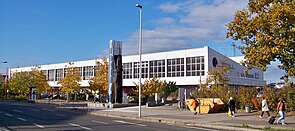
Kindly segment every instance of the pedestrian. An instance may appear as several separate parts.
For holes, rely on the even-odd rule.
[[[234,115],[235,109],[235,102],[232,97],[230,97],[230,101],[229,102],[228,107],[230,111],[230,116],[235,117]]]
[[[260,116],[258,117],[262,118],[265,111],[267,113],[268,117],[269,118],[270,118],[269,109],[267,100],[263,97],[262,98],[262,112]]]
[[[284,98],[281,98],[277,106],[277,111],[279,112],[280,116],[280,117],[277,121],[277,123],[278,125],[281,120],[282,124],[282,125],[286,125],[285,120],[285,105]]]

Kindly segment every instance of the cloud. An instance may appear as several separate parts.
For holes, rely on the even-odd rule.
[[[175,49],[181,49],[194,47],[201,43],[210,43],[210,45],[217,45],[224,44],[226,32],[226,24],[230,22],[233,19],[235,11],[243,9],[246,5],[246,2],[241,1],[223,0],[214,0],[210,2],[204,0],[194,1],[196,0],[191,0],[180,3],[174,3],[170,2],[161,4],[158,8],[164,16],[162,18],[152,21],[157,24],[150,29],[143,29],[143,53],[172,50]],[[125,45],[125,54],[132,54],[138,52],[138,32],[134,32],[124,41]],[[137,51],[132,51],[135,47]]]
[[[279,70],[278,65],[280,65],[280,62],[278,61],[274,61],[276,62],[271,62],[271,63],[268,67],[266,71],[264,73],[264,79],[265,79],[267,83],[276,83],[282,81],[284,80],[280,80],[281,77],[287,73],[283,72],[285,71],[280,69]]]
[[[170,17],[164,17],[166,18],[161,18],[154,21],[156,23],[160,25],[167,24],[175,24],[176,20]]]
[[[178,4],[174,4],[170,2],[166,3],[165,3],[159,6],[159,9],[164,12],[171,13],[173,13],[179,11],[181,7],[183,4],[179,3]]]

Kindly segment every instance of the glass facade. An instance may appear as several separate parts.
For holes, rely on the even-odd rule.
[[[204,56],[197,56],[195,57],[177,58],[164,60],[166,59],[156,60],[146,61],[142,61],[142,78],[151,78],[154,76],[159,77],[157,78],[164,77],[174,77],[195,76],[204,76],[205,74],[205,65]],[[123,79],[138,79],[139,71],[139,62],[131,62],[127,63],[123,63]],[[57,69],[41,70],[41,72],[45,75],[47,80],[50,81],[58,81],[66,76],[67,73],[64,68],[61,68]],[[98,75],[98,68],[100,68],[97,65],[93,66],[76,67],[74,68],[78,69],[80,74],[83,79],[84,80],[88,80],[92,77]],[[186,59],[186,64],[185,62]]]
[[[62,79],[64,75],[63,72],[64,74],[63,68],[61,69],[56,69],[56,74],[55,81],[58,81]]]
[[[155,76],[158,77],[165,77],[165,60],[156,60],[148,62],[150,63],[150,76],[151,78]]]
[[[199,75],[204,76],[205,74],[205,69],[204,58],[203,56],[199,56],[197,57],[187,57],[186,60],[186,76],[201,76]]]
[[[93,75],[94,71],[93,66],[86,66],[84,67],[83,68],[83,80],[89,80]]]
[[[99,66],[95,65],[97,66],[94,66],[94,76],[98,76]],[[81,71],[82,73],[82,68]],[[80,70],[79,71],[80,73]],[[81,74],[81,76],[82,76],[82,75]]]
[[[141,67],[142,71],[142,73],[141,71],[142,77],[140,78],[148,78],[148,61],[143,61],[141,62],[142,68]],[[134,78],[139,78],[139,62],[134,62]]]
[[[55,81],[54,77],[55,79],[55,70],[54,69],[50,69],[49,71],[48,69],[48,80],[51,81]]]
[[[183,77],[184,75],[184,58],[178,58],[174,59],[167,59],[167,77]]]
[[[132,63],[123,63],[123,79],[132,79]]]
[[[42,73],[46,76],[46,80],[48,80],[48,70],[41,70],[41,74]]]

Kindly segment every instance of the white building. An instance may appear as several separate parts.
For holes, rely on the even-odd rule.
[[[231,72],[227,74],[230,79],[229,84],[233,86],[263,86],[267,83],[263,78],[263,73],[259,68],[254,68],[248,72],[248,76],[243,75],[246,68],[239,63],[243,60],[243,57],[237,57],[229,58],[206,46],[205,47],[192,49],[164,52],[145,54],[142,55],[142,76],[143,80],[151,78],[155,75],[162,80],[170,81],[174,81],[179,86],[188,86],[195,87],[201,83],[199,82],[205,83],[205,79],[209,76],[208,75],[209,68],[215,68],[218,66],[227,66],[231,67]],[[138,82],[139,55],[132,55],[130,56],[122,56],[123,70],[123,87],[131,87],[135,86],[133,82]],[[68,66],[70,66],[69,63],[57,63],[59,64],[39,65],[38,64],[38,68],[47,76],[48,82],[51,87],[60,87],[56,82],[64,77],[64,69]],[[81,83],[80,83],[82,87],[89,87],[88,80],[95,75],[94,66],[95,68],[97,60],[92,60],[80,61],[72,62],[74,66],[78,68],[83,79]],[[29,71],[36,66],[29,67],[11,68],[10,73],[25,71]]]

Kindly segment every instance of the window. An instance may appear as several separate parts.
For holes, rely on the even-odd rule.
[[[156,60],[148,62],[150,63],[150,77],[155,77],[153,76],[160,77],[165,77],[165,60]]]
[[[54,78],[55,74],[55,70],[53,69],[49,70],[48,71],[48,80],[50,81],[54,81],[55,79],[54,80],[55,76]]]
[[[48,70],[41,70],[41,74],[42,73],[46,76],[46,80],[48,80]]]
[[[84,67],[83,68],[83,80],[89,80],[92,76],[93,78],[93,73],[94,71],[93,66],[86,66]]]
[[[123,79],[132,79],[132,63],[123,63]]]
[[[178,58],[174,59],[167,59],[167,77],[180,77],[184,76],[184,58]]]
[[[82,77],[82,72],[83,74],[82,70],[82,67],[77,67],[79,71],[80,76]]]
[[[141,76],[142,74],[141,78],[148,78],[148,61],[142,61],[141,63],[142,67],[140,68],[142,69]],[[134,62],[134,78],[139,78],[139,62]]]
[[[64,74],[63,73],[63,68],[59,69],[56,69],[56,74],[55,81],[59,81],[59,80],[63,79]]]
[[[94,66],[94,76],[98,76],[99,73],[99,66],[98,65]],[[79,71],[80,72],[80,70]],[[83,72],[81,71],[81,72]],[[82,70],[82,69],[81,70]],[[82,75],[81,76],[82,76]]]
[[[202,75],[202,77],[205,73],[204,64],[204,58],[203,56],[199,56],[197,57],[187,57],[186,60],[186,76],[198,76]]]

